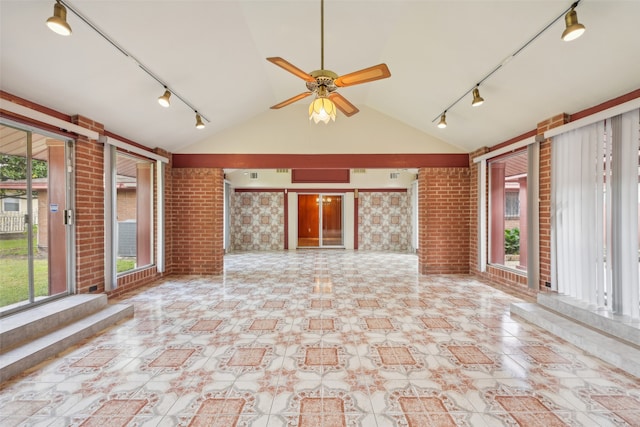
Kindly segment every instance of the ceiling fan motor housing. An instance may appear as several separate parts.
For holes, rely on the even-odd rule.
[[[337,87],[333,81],[338,78],[337,74],[329,70],[316,70],[309,73],[315,80],[315,82],[306,82],[306,85],[310,92],[315,92],[320,86],[325,87],[326,91],[331,92],[335,91]]]

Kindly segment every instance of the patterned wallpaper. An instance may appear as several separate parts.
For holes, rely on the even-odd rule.
[[[411,201],[410,192],[360,192],[358,198],[358,219],[359,223],[358,240],[360,250],[383,251],[392,251],[407,252],[411,251]]]
[[[230,222],[231,234],[231,251],[270,250],[284,250],[284,194],[272,192],[251,192],[241,193],[231,192],[231,218]]]

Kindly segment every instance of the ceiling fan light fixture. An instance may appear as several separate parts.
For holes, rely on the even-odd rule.
[[[330,99],[323,97],[318,97],[309,105],[309,119],[314,121],[316,124],[321,121],[326,124],[331,120],[335,121],[336,115],[336,108],[334,103]]]
[[[478,87],[477,87],[473,89],[473,97],[472,106],[475,107],[479,106],[483,104],[484,100],[480,95]]]
[[[170,105],[170,99],[171,93],[169,90],[165,90],[164,94],[158,98],[158,103],[163,107],[168,108]]]
[[[565,23],[566,27],[562,34],[562,39],[565,41],[571,41],[576,39],[582,35],[586,30],[585,26],[578,22],[577,14],[575,10],[576,4],[574,4],[569,12],[565,16]]]
[[[205,126],[204,122],[202,120],[201,116],[196,111],[196,123],[195,125],[196,129],[203,129]]]
[[[446,112],[444,113],[442,113],[439,123],[438,122],[437,127],[442,129],[447,127],[446,118]]]
[[[69,25],[66,20],[67,12],[65,6],[58,1],[55,2],[53,16],[47,19],[46,23],[49,28],[56,33],[60,35],[67,36],[71,35],[72,33],[71,27]]]

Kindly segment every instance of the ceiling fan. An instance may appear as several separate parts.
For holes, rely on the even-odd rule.
[[[336,92],[336,88],[351,86],[390,77],[391,75],[387,65],[383,63],[344,75],[338,76],[335,72],[324,69],[324,0],[321,0],[321,69],[307,73],[280,57],[269,57],[267,60],[306,81],[306,86],[308,90],[271,107],[271,109],[279,109],[314,94],[316,95],[316,100],[309,106],[309,115],[315,122],[322,121],[326,123],[331,119],[335,120],[335,111],[334,104],[347,118],[360,111],[344,97]]]

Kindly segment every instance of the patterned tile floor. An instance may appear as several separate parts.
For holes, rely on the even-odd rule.
[[[418,276],[415,255],[314,250],[292,252],[232,254],[225,257],[225,274],[219,277],[174,277],[122,298],[135,306],[135,316],[0,387],[0,425],[63,426],[295,426],[299,427],[394,426],[640,426],[640,379],[627,375],[536,327],[509,315],[509,305],[518,299],[465,276]]]

